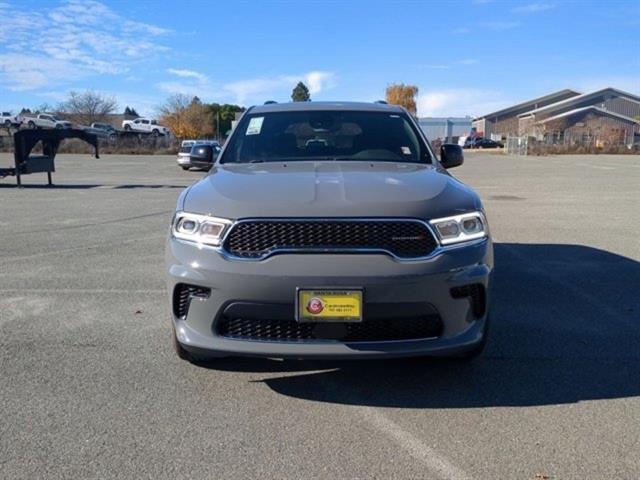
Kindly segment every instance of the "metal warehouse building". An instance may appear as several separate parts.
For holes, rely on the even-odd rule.
[[[529,136],[551,143],[583,142],[594,140],[606,143],[623,144],[633,144],[640,129],[640,97],[615,88],[609,87],[597,91],[581,94],[568,89],[542,97],[475,119],[474,124],[477,130],[487,136],[492,133],[504,136]]]
[[[444,118],[430,117],[418,118],[418,123],[429,140],[440,140],[448,142],[453,142],[455,137],[468,136],[472,127],[472,117],[448,117]]]
[[[565,89],[540,97],[532,99],[498,111],[473,119],[473,124],[479,136],[491,137],[492,134],[504,137],[518,135],[519,131],[519,115],[541,107],[545,106],[580,95],[580,93],[569,89]]]

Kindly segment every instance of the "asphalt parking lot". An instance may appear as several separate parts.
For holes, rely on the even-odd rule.
[[[54,188],[46,188],[44,174],[24,177],[27,188],[16,190],[11,177],[0,181],[0,478],[366,478],[525,479],[640,478],[640,156],[579,156],[526,158],[471,152],[464,166],[451,172],[477,189],[484,199],[496,246],[492,334],[485,355],[470,365],[424,359],[365,362],[321,362],[242,359],[222,359],[205,368],[178,360],[170,346],[169,303],[163,276],[163,241],[180,190],[203,174],[181,171],[169,156],[59,156]],[[0,153],[0,165],[10,163],[10,155]]]

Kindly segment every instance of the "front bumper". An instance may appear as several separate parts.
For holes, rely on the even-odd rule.
[[[177,164],[180,166],[191,166],[191,163],[190,156],[183,156],[179,155],[177,158]]]
[[[170,300],[177,284],[186,284],[210,288],[209,298],[193,298],[184,319],[172,314],[178,340],[185,349],[202,354],[310,358],[368,358],[425,355],[453,355],[470,349],[482,341],[487,320],[493,262],[492,243],[488,240],[446,251],[424,261],[402,262],[383,254],[280,254],[261,261],[240,261],[227,259],[214,250],[169,237],[167,242],[166,259]],[[360,287],[364,289],[365,317],[378,306],[428,304],[436,311],[442,322],[442,333],[436,338],[364,342],[345,342],[338,340],[291,341],[264,341],[231,339],[217,334],[216,325],[225,307],[234,302],[250,302],[261,304],[291,305],[291,318],[294,316],[294,300],[297,287],[319,288]],[[480,316],[476,315],[468,298],[452,298],[451,288],[480,283],[486,293],[485,308]]]

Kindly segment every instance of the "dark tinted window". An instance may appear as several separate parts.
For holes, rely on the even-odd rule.
[[[431,163],[430,152],[406,115],[382,112],[344,111],[307,111],[305,112],[286,112],[260,113],[245,115],[230,140],[221,162],[226,163],[234,162],[240,163],[271,161],[339,160]]]

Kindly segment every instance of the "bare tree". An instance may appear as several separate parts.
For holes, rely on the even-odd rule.
[[[83,92],[70,91],[68,100],[61,103],[58,109],[60,112],[68,116],[78,123],[85,124],[90,124],[96,122],[105,121],[107,116],[115,111],[117,106],[116,98],[108,96],[89,90]]]
[[[417,114],[416,99],[418,92],[418,86],[399,84],[391,84],[386,89],[386,101],[390,104],[400,105],[406,108],[411,113],[415,115]]]

